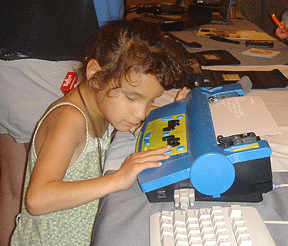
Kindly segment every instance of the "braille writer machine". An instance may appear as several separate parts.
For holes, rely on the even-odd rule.
[[[214,88],[197,87],[191,90],[186,98],[172,103],[152,111],[145,121],[137,139],[136,151],[139,152],[153,149],[168,145],[172,147],[170,153],[170,158],[163,161],[160,167],[145,170],[138,175],[138,181],[142,191],[146,194],[149,201],[153,203],[162,202],[179,201],[179,192],[188,190],[188,197],[198,201],[260,202],[263,198],[262,194],[272,190],[272,176],[270,158],[272,152],[267,141],[261,139],[252,132],[238,134],[231,136],[215,136],[214,127],[209,104],[230,97],[242,96],[252,88],[251,80],[246,75],[236,83]]]

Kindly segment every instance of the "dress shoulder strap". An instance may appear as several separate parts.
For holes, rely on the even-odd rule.
[[[35,138],[39,128],[44,120],[50,112],[51,112],[55,109],[61,106],[65,105],[69,105],[74,107],[78,109],[83,115],[85,119],[86,125],[86,133],[88,137],[88,122],[86,116],[82,110],[77,106],[69,102],[64,102],[60,103],[54,106],[45,113],[43,117],[42,117],[38,123],[33,136],[32,143],[34,147],[34,144]]]

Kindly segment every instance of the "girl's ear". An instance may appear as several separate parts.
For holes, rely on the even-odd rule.
[[[94,76],[94,74],[100,70],[101,70],[101,68],[99,64],[95,59],[93,59],[89,60],[89,61],[86,68],[86,75],[88,80]]]

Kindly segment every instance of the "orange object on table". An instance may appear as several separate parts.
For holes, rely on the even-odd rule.
[[[280,25],[280,21],[279,20],[275,15],[276,14],[271,14],[271,17],[275,24],[278,26]],[[281,32],[286,33],[286,30],[284,29],[281,30],[283,31]]]

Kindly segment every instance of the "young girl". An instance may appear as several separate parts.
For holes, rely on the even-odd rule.
[[[39,123],[36,129],[31,147],[26,177],[22,211],[12,238],[12,245],[89,245],[93,225],[97,210],[99,198],[113,192],[129,188],[136,180],[139,173],[145,169],[161,166],[161,161],[170,157],[164,153],[170,150],[169,146],[150,151],[133,154],[126,159],[119,170],[112,174],[102,176],[101,171],[113,130],[127,131],[140,125],[151,109],[154,99],[162,95],[164,89],[170,88],[182,80],[185,74],[181,64],[174,53],[169,41],[158,28],[138,20],[130,21],[114,21],[105,26],[99,34],[91,54],[85,61],[82,70],[82,82],[78,87],[51,105]],[[175,99],[184,98],[187,89],[181,89]]]

